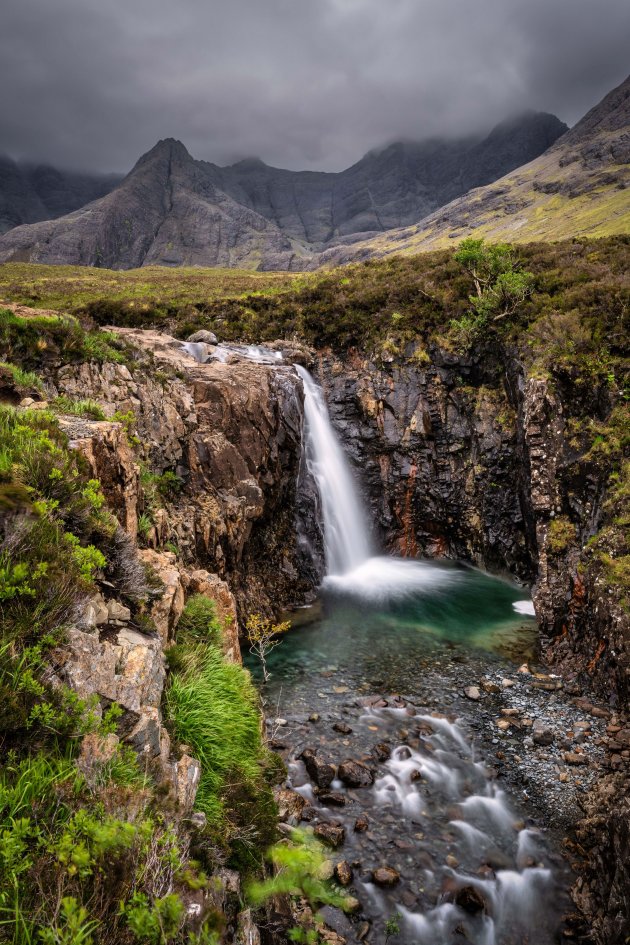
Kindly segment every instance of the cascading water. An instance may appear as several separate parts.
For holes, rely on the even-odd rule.
[[[329,575],[343,575],[362,565],[370,557],[370,547],[361,506],[347,461],[332,427],[322,392],[306,369],[296,364],[295,368],[303,383],[305,398],[304,402],[307,466],[316,483],[320,497],[322,508],[327,571]]]

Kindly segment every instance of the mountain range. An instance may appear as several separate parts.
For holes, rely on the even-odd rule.
[[[411,253],[453,245],[451,241],[472,235],[513,242],[552,241],[575,236],[603,236],[630,233],[630,80],[629,76],[539,157],[485,187],[473,190],[449,203],[411,227],[396,229],[344,247],[335,247],[324,253],[317,262],[330,264],[397,253]]]
[[[340,173],[298,172],[270,167],[259,160],[245,160],[226,168],[193,159],[180,141],[164,139],[142,157],[123,181],[24,168],[7,161],[0,165],[0,213],[5,222],[25,220],[0,237],[0,260],[131,268],[147,265],[191,265],[291,269],[311,268],[325,249],[413,224],[460,195],[491,182],[544,152],[568,129],[552,114],[530,112],[496,126],[488,135],[463,139],[395,143],[365,155],[358,163]],[[84,194],[91,198],[100,187],[102,195],[80,207]],[[60,217],[66,206],[72,211]]]

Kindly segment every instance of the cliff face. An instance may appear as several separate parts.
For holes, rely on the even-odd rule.
[[[132,522],[143,512],[152,518],[146,529],[146,542],[153,547],[173,546],[183,561],[208,569],[228,581],[238,601],[240,613],[273,613],[279,604],[301,599],[317,582],[318,576],[294,529],[301,458],[302,390],[297,374],[288,367],[279,369],[234,358],[231,363],[200,364],[183,352],[179,341],[156,332],[118,329],[118,333],[134,345],[144,359],[132,373],[125,365],[86,363],[62,368],[56,377],[59,390],[71,398],[90,396],[103,405],[108,413],[133,414],[137,453],[146,472],[158,477],[166,472],[177,477],[181,485],[162,508],[151,510],[145,496],[134,500],[136,491],[132,486],[130,504],[112,494],[112,503],[130,505],[123,513],[124,520]],[[107,490],[109,461],[96,465]]]

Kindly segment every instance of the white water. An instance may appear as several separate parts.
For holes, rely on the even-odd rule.
[[[260,345],[219,344],[215,346],[200,342],[183,342],[181,348],[198,362],[203,364],[213,360],[225,363],[229,360],[230,356],[236,356],[257,363],[275,365],[284,360],[281,352]]]
[[[369,543],[361,506],[346,458],[333,430],[321,390],[315,383],[308,371],[299,365],[294,366],[303,383],[305,396],[304,404],[307,466],[316,483],[321,501],[327,571],[329,575],[345,575],[362,565],[369,559],[370,553]]]

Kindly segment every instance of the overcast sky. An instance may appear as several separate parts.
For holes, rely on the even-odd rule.
[[[508,115],[528,108],[550,111],[571,124],[630,72],[630,0],[167,0],[3,0],[0,21],[0,150],[20,158],[91,170],[125,171],[161,137],[181,138],[194,157],[224,163],[254,155],[276,166],[338,170],[353,163],[371,148],[398,138],[419,139],[434,135],[456,136],[489,127]]]

